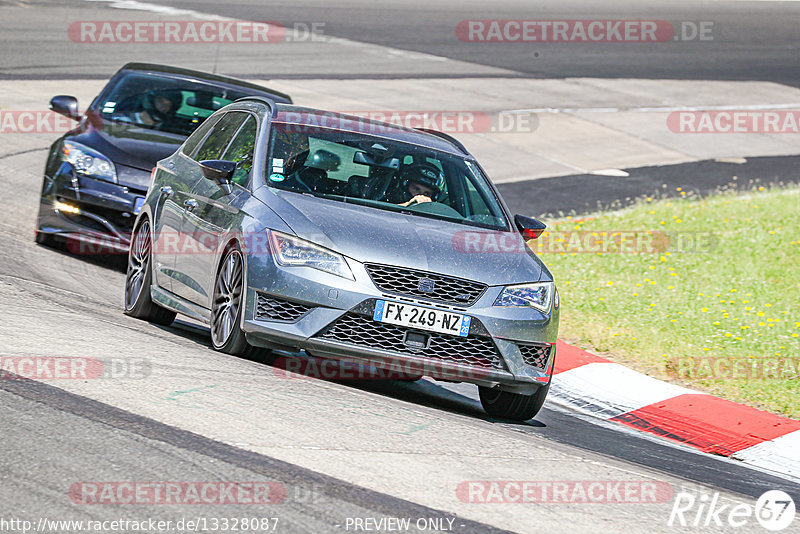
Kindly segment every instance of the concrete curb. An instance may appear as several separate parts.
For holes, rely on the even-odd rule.
[[[795,478],[800,478],[800,421],[783,417],[710,395],[664,382],[559,341],[553,379],[550,391],[551,400],[574,410],[687,445],[706,453],[729,457],[760,468]]]

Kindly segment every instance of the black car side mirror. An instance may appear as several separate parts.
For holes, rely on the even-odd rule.
[[[50,109],[55,112],[74,120],[78,120],[80,116],[78,112],[78,101],[74,96],[64,95],[57,95],[52,98],[50,102]]]
[[[527,241],[531,239],[537,239],[543,232],[546,228],[546,225],[537,219],[521,215],[515,215],[514,220],[516,225],[522,234],[524,239]]]
[[[226,194],[230,194],[232,190],[231,182],[237,167],[236,162],[223,160],[204,160],[199,163],[203,176],[208,179],[217,183]]]

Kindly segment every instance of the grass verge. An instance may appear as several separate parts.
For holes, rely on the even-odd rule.
[[[600,353],[610,353],[609,358],[654,376],[794,418],[800,418],[800,210],[800,188],[778,188],[767,190],[761,187],[746,194],[724,193],[702,199],[684,197],[668,200],[645,199],[628,209],[581,219],[566,219],[550,225],[548,233],[533,244],[552,272],[560,291],[562,307],[560,337]]]

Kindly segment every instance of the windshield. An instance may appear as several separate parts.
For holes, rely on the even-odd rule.
[[[140,127],[188,136],[212,113],[230,103],[251,93],[194,81],[142,73],[128,73],[119,79],[114,86],[95,107],[103,119],[121,123],[127,123]]]
[[[425,147],[358,133],[277,122],[273,122],[270,136],[270,159],[267,170],[267,183],[272,187],[385,210],[402,212],[475,226],[501,230],[508,229],[507,221],[497,199],[477,165],[460,157]]]

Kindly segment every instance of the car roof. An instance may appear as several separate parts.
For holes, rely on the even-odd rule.
[[[395,140],[465,157],[472,157],[462,144],[448,135],[430,130],[426,130],[410,128],[357,116],[307,107],[278,103],[275,109],[273,122],[278,122],[357,133]]]
[[[288,103],[292,102],[291,97],[284,93],[239,79],[231,77],[199,71],[166,65],[147,63],[132,62],[124,65],[119,71],[131,71],[154,72],[169,75],[176,77],[188,77],[210,82],[215,82],[242,88],[250,89],[268,96],[277,101],[282,101]]]

